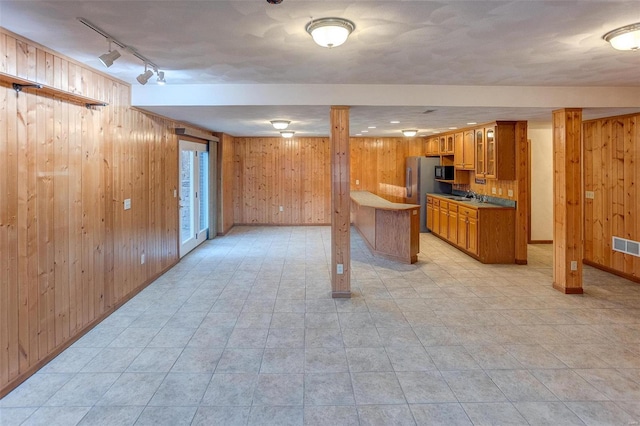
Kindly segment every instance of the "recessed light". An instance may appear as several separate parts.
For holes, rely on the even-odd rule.
[[[361,133],[368,133],[368,130],[361,130]]]
[[[400,122],[401,121],[394,120],[389,122],[391,123],[389,124],[399,124]]]
[[[469,125],[475,125],[478,123],[476,122],[469,122],[465,124]]]
[[[362,136],[362,134],[361,133],[357,133],[356,136]]]
[[[436,134],[440,133],[440,131],[434,130],[433,133]]]
[[[453,130],[457,129],[457,127],[449,127],[449,130]]]
[[[368,126],[369,129],[374,129],[377,127],[375,126]]]

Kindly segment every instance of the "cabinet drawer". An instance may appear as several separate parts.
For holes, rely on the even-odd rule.
[[[458,205],[453,203],[449,203],[449,211],[452,212],[457,212],[458,210]]]
[[[440,200],[438,199],[433,199],[433,203],[434,207],[438,206],[439,208],[440,204]]]
[[[478,213],[476,209],[474,209],[462,206],[459,206],[458,212],[460,216],[465,216],[469,217],[476,218]]]

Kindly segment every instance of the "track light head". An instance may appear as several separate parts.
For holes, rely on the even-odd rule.
[[[140,74],[137,78],[137,80],[141,85],[145,85],[148,81],[153,75],[153,71],[151,70],[146,69],[144,73]]]
[[[106,68],[110,67],[121,55],[118,50],[110,50],[110,51],[99,56],[99,59]]]
[[[158,71],[157,74],[157,84],[160,85],[165,85],[166,83],[166,81],[164,77],[164,72],[162,71]]]

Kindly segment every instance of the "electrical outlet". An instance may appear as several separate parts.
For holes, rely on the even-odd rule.
[[[577,265],[577,261],[571,261],[570,263],[570,267],[571,271],[577,271],[578,267]]]
[[[508,191],[508,195],[509,197],[513,197],[513,190],[509,189]]]
[[[177,198],[177,191],[178,190],[174,189],[173,194],[174,198]]]
[[[283,212],[284,208],[283,210],[283,206],[279,206],[279,211],[282,212]]]
[[[492,192],[491,190],[492,194],[496,194],[497,191],[495,187],[492,187]]]
[[[144,264],[146,259],[145,258],[145,254],[141,254],[141,256],[140,263],[143,264]]]
[[[131,199],[125,199],[124,202],[124,210],[128,210],[131,209]]]
[[[593,199],[595,198],[595,194],[594,191],[585,191],[585,198],[588,199]]]
[[[502,195],[503,193],[503,192],[502,188],[499,188],[498,191],[498,195]]]
[[[360,180],[356,179],[355,184],[358,185],[359,185],[359,181]]]
[[[340,275],[344,273],[344,269],[343,264],[337,264],[337,269],[336,273]]]

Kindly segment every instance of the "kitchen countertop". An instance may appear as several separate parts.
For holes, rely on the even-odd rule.
[[[440,198],[449,201],[454,201],[459,203],[465,206],[476,209],[509,209],[511,210],[515,208],[491,203],[485,203],[459,196],[450,194],[445,194],[427,193],[427,196],[432,197]]]
[[[372,207],[372,208],[388,210],[408,210],[421,207],[419,205],[399,203],[394,203],[367,191],[351,191],[350,193],[352,200],[362,206]]]

